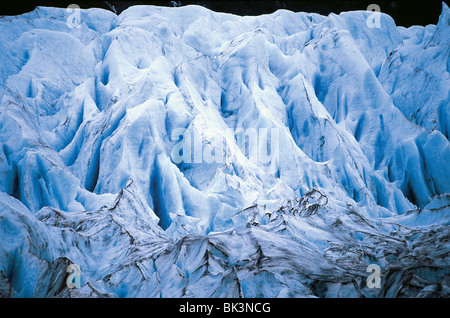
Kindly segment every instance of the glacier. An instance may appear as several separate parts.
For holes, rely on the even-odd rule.
[[[372,297],[450,297],[450,140],[450,9],[444,2],[437,25],[401,27],[387,14],[380,13],[380,27],[368,27],[371,11],[355,11],[329,15],[281,10],[261,16],[243,16],[214,12],[197,5],[175,7],[133,6],[118,14],[102,9],[69,10],[42,6],[19,16],[0,16],[0,297]],[[239,132],[265,130],[277,132],[277,151],[265,149],[268,161],[250,160],[251,148],[240,147]],[[82,271],[80,288],[68,288],[67,267],[75,263]],[[368,287],[368,265],[381,267],[381,288]],[[202,161],[183,150],[183,160],[175,160],[181,141],[202,150]],[[223,160],[205,160],[205,154]]]

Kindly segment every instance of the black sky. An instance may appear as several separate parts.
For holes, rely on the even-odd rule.
[[[272,0],[259,1],[251,0],[246,1],[240,0],[176,0],[172,1],[164,0],[143,0],[129,1],[112,0],[108,1],[92,0],[74,0],[66,1],[44,0],[27,0],[23,1],[9,1],[0,5],[0,15],[15,15],[25,13],[31,11],[37,6],[49,6],[66,8],[69,4],[78,4],[81,8],[100,7],[98,8],[110,9],[110,7],[106,2],[113,6],[116,10],[119,13],[128,7],[134,4],[147,4],[167,6],[195,4],[202,5],[215,11],[226,12],[242,15],[256,15],[273,12],[279,9],[285,9],[296,11],[314,12],[326,15],[332,12],[337,14],[343,11],[360,10],[365,10],[369,4],[373,3],[379,5],[382,12],[386,13],[392,16],[398,25],[406,26],[419,25],[436,24],[442,8],[442,2],[438,0],[366,0]]]

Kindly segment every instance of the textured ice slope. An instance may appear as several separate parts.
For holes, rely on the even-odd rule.
[[[368,28],[366,21],[371,12],[351,12],[326,16],[281,10],[269,15],[245,17],[213,12],[198,6],[174,8],[132,6],[119,15],[100,9],[81,10],[80,28],[70,27],[71,11],[42,7],[17,17],[0,17],[0,296],[73,297],[84,296],[161,297],[248,297],[449,296],[449,197],[450,189],[449,98],[450,10],[445,4],[436,26],[399,28],[389,16],[381,14],[381,28]],[[236,132],[264,128],[278,131],[279,153],[265,149],[270,161],[254,161],[240,148]],[[178,131],[184,129],[204,152],[222,160],[174,160],[173,152],[179,144]],[[81,289],[66,288],[66,268],[71,262],[79,265],[83,273]],[[382,267],[382,289],[370,289],[366,285],[368,263]],[[222,140],[223,150],[215,141]]]

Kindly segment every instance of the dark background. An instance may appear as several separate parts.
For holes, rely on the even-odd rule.
[[[136,4],[144,4],[164,6],[175,6],[193,4],[201,5],[215,11],[232,13],[240,15],[257,15],[274,12],[278,9],[286,9],[297,12],[301,11],[308,12],[314,12],[327,15],[331,12],[338,14],[343,11],[360,10],[366,10],[367,6],[373,3],[379,5],[382,12],[386,13],[393,17],[397,25],[408,27],[412,25],[418,25],[437,24],[442,7],[442,2],[438,0],[339,0],[268,0],[260,1],[250,0],[246,1],[240,0],[177,0],[173,1],[163,0],[130,0],[126,1],[114,0],[107,1],[93,0],[72,0],[66,1],[44,0],[36,0],[14,1],[15,0],[0,4],[0,15],[17,15],[31,11],[37,6],[49,6],[66,8],[71,3],[77,4],[82,8],[98,7],[111,10],[112,5],[118,14],[130,6]]]

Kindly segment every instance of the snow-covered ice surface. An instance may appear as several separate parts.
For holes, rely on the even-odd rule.
[[[372,12],[358,11],[326,16],[280,10],[268,15],[244,17],[210,11],[199,6],[174,7],[132,6],[119,15],[100,9],[81,10],[80,27],[73,27],[73,12],[62,9],[39,7],[27,14],[0,18],[0,297],[450,297],[450,145],[449,141],[450,119],[450,10],[445,3],[437,25],[397,27],[391,17],[381,13],[380,28],[369,28],[366,22]],[[233,132],[271,128],[279,131],[279,153],[272,152],[269,162],[254,161],[240,148]],[[172,154],[180,139],[171,137],[182,127],[212,154],[218,135],[224,140],[224,161],[175,161]],[[67,266],[76,263],[82,270],[80,289],[66,286]],[[381,288],[368,288],[368,264],[381,266]]]

